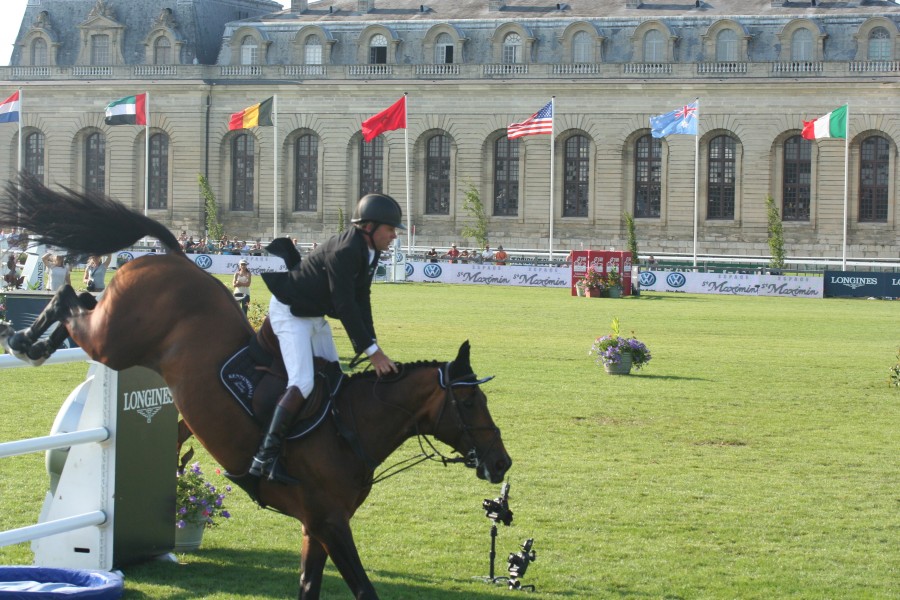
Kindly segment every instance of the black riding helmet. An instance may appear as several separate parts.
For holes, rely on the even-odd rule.
[[[353,223],[364,222],[372,222],[386,224],[405,231],[406,229],[402,222],[402,211],[398,202],[388,195],[376,193],[364,195],[358,202],[352,221]]]

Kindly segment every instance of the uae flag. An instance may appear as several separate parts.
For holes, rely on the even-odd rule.
[[[847,138],[847,104],[819,118],[809,122],[804,121],[802,132],[802,138],[810,140],[829,138]]]
[[[106,112],[105,123],[108,125],[147,125],[146,94],[140,94],[115,100],[106,107]]]
[[[272,114],[273,102],[274,96],[263,101],[231,115],[229,123],[229,130],[236,130],[259,126],[273,126]]]

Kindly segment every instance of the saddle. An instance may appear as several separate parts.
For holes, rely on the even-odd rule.
[[[247,346],[240,349],[225,362],[220,370],[220,380],[239,405],[263,428],[270,422],[276,402],[285,391],[287,383],[287,374],[277,337],[267,317],[263,324]],[[285,439],[298,439],[310,433],[323,422],[330,411],[332,400],[340,387],[341,377],[325,359],[315,358],[316,386],[325,385],[326,394],[314,393],[306,401]]]

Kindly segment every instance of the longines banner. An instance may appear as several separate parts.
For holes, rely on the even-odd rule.
[[[438,263],[410,261],[406,263],[407,280],[417,282],[430,282],[537,287],[569,288],[571,277],[569,267],[549,267],[514,265],[472,264],[453,264],[445,262]]]
[[[640,276],[640,286],[642,291],[677,292],[737,295],[772,296],[823,298],[823,277],[787,276],[749,274],[704,273],[673,271],[641,271]]]
[[[187,254],[186,256],[201,268],[206,271],[213,274],[231,274],[237,271],[239,261],[243,259],[247,260],[249,270],[254,274],[269,272],[287,271],[283,259],[270,256],[250,256],[203,254]],[[158,256],[155,252],[121,251],[116,256],[116,266],[120,267],[134,259],[145,255]]]
[[[850,296],[855,297],[885,297],[896,298],[900,297],[900,273],[868,272],[825,271],[825,296],[830,297]]]

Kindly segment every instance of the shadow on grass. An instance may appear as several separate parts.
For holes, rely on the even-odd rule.
[[[703,381],[708,382],[713,380],[701,377],[689,377],[670,375],[657,375],[646,373],[633,373],[627,376],[628,378],[655,379],[659,380],[682,381]]]
[[[123,568],[126,585],[125,598],[153,600],[193,600],[219,595],[226,598],[242,597],[258,599],[280,599],[297,597],[299,587],[299,554],[280,550],[266,550],[211,549],[178,558],[183,562],[175,563],[162,561],[144,563]],[[427,578],[400,571],[373,570],[368,572],[381,598],[453,600],[469,599],[488,600],[507,598],[509,593],[505,585],[492,586],[472,578],[471,583],[464,578],[449,576],[447,587],[458,588],[454,590],[443,590],[440,579]],[[323,576],[322,597],[350,598],[350,591],[330,561]]]

